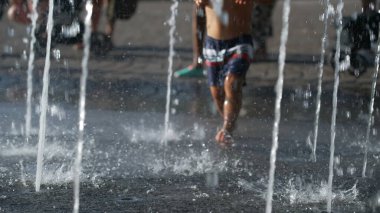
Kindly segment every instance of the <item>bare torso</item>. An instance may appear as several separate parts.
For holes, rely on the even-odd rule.
[[[212,2],[209,2],[205,7],[206,13],[207,31],[207,35],[215,39],[221,40],[225,40],[235,38],[243,34],[251,34],[251,20],[253,4],[253,0],[248,0],[246,4],[243,5],[235,3],[235,0],[224,0],[223,12],[228,14],[228,22],[225,24],[223,23],[218,15],[213,8]]]

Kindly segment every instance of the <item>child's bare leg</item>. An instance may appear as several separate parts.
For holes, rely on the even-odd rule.
[[[211,85],[210,89],[213,100],[216,106],[218,111],[222,118],[223,118],[223,104],[225,99],[224,90],[222,87],[212,86]]]
[[[225,99],[223,106],[223,117],[224,121],[223,124],[223,128],[217,133],[215,137],[216,141],[224,146],[229,146],[232,142],[231,134],[235,127],[235,124],[241,107],[242,101],[242,93],[243,77],[235,74],[230,73],[226,78],[224,84]]]
[[[115,23],[115,19],[108,19],[105,27],[105,34],[110,38],[112,38],[114,30]]]
[[[231,133],[234,129],[237,118],[240,111],[241,106],[242,102],[242,89],[243,81],[242,77],[231,73],[227,75],[227,76],[224,83],[225,99],[223,107],[223,116],[224,120],[223,129],[226,131]]]

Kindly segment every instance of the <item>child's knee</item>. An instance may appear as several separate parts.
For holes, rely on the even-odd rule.
[[[242,88],[243,82],[244,84],[243,76],[238,75],[230,73],[226,76],[224,83],[226,91],[227,90],[231,90],[233,92],[237,92],[241,90]]]
[[[7,16],[10,21],[15,21],[16,17],[16,9],[17,9],[15,5],[11,5],[13,6],[10,6],[7,12]]]

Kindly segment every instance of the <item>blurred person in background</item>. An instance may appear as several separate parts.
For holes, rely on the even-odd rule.
[[[362,0],[362,9],[364,13],[372,11],[376,11],[374,10],[378,9],[378,5],[376,4],[378,4],[377,0]]]
[[[100,35],[101,36],[97,38],[104,44],[99,46],[103,51],[107,51],[113,48],[113,42],[112,37],[113,37],[116,20],[128,20],[133,16],[136,11],[137,7],[137,0],[94,0],[93,3],[92,27],[93,35],[96,37]],[[104,33],[100,33],[98,29],[101,17],[101,13],[104,5],[106,8],[106,21],[105,26]]]
[[[126,20],[132,17],[136,10],[137,6],[137,0],[94,0],[93,3],[92,26],[92,42],[94,51],[109,51],[113,46],[112,39],[115,23],[117,19]],[[30,24],[31,22],[30,15],[33,9],[32,6],[32,0],[10,0],[10,4],[7,13],[9,20],[24,24]],[[54,17],[65,17],[68,13],[70,17],[75,17],[80,20],[80,13],[83,8],[84,0],[70,1],[64,1],[54,2]],[[42,20],[46,21],[48,10],[48,0],[39,0],[37,5],[38,23],[43,22]],[[105,33],[98,33],[99,24],[101,17],[101,13],[103,6],[107,6],[106,11]],[[75,45],[76,49],[82,49],[83,45],[81,41],[77,41]],[[55,25],[59,23],[54,22]],[[6,0],[0,0],[1,2]],[[54,34],[56,36],[60,35]]]
[[[256,0],[255,2],[256,4],[253,9],[252,14],[252,33],[254,45],[255,53],[255,60],[266,59],[267,57],[267,41],[273,34],[273,25],[272,16],[275,5],[276,0]]]

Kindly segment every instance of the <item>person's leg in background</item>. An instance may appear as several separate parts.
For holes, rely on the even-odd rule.
[[[362,0],[362,9],[364,13],[375,10],[377,5],[375,4],[377,3],[376,0]]]
[[[108,38],[112,41],[112,37],[114,32],[114,28],[116,20],[115,18],[107,18],[107,20],[105,28],[105,33]]]
[[[103,54],[107,52],[112,49],[113,45],[111,40],[112,32],[113,34],[114,22],[114,13],[112,13],[112,19],[113,21],[111,25],[108,23],[110,23],[109,12],[110,1],[113,1],[111,0],[93,0],[93,11],[91,19],[92,23],[92,49],[95,53],[99,54]],[[103,5],[107,5],[107,19],[105,24],[105,28],[106,28],[104,33],[99,30],[100,21],[102,17],[102,13]]]
[[[258,1],[252,12],[252,34],[254,43],[255,55],[255,60],[266,59],[267,57],[267,45],[266,43],[268,38],[272,36],[273,32],[272,19],[273,10],[275,5],[276,0],[262,0]]]
[[[116,21],[117,20],[127,20],[131,18],[135,13],[137,8],[138,1],[136,0],[106,0],[105,4],[107,5],[107,10],[105,28],[106,44],[105,48],[108,49],[112,49],[113,47],[113,37]]]
[[[92,23],[92,32],[98,32],[98,29],[101,16],[101,12],[103,4],[103,0],[93,0],[93,9],[91,19]]]

